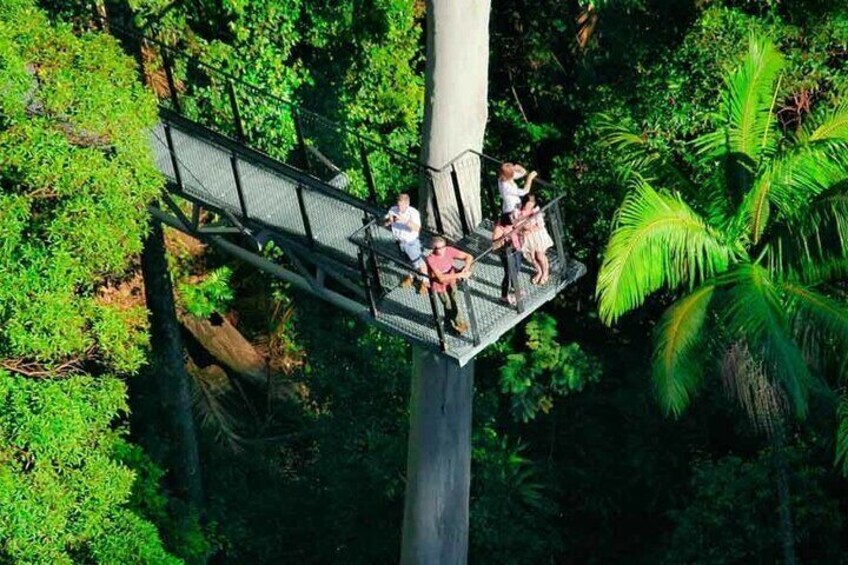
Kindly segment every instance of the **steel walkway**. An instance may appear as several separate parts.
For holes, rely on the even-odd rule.
[[[491,221],[473,226],[461,215],[464,237],[452,243],[475,257],[472,277],[460,285],[461,305],[472,328],[461,337],[444,330],[441,306],[432,294],[423,296],[397,285],[411,270],[381,220],[385,210],[374,204],[378,191],[368,158],[394,159],[398,166],[412,171],[405,184],[392,180],[394,191],[414,192],[420,182],[453,184],[456,208],[464,212],[459,182],[480,182],[489,207],[497,209],[491,192],[499,161],[469,150],[440,170],[424,167],[369,139],[351,132],[189,58],[179,68],[173,60],[183,54],[151,40],[145,48],[159,50],[168,87],[163,93],[160,79],[147,82],[160,99],[160,123],[151,131],[151,144],[158,168],[166,178],[168,190],[159,206],[151,208],[151,213],[162,222],[215,245],[247,262],[418,346],[441,351],[462,365],[585,273],[584,265],[568,258],[564,245],[562,199],[557,197],[543,208],[548,230],[557,245],[549,251],[552,278],[544,287],[530,285],[531,268],[525,264],[519,277],[524,297],[515,307],[499,301],[503,271],[499,257],[491,248]],[[262,96],[268,99],[286,115],[275,119],[294,126],[288,152],[265,146],[262,139],[251,139],[251,103]],[[194,66],[191,73],[206,72],[205,83],[219,85],[230,101],[231,115],[209,117],[190,91],[174,77],[175,69]],[[285,156],[299,155],[297,167],[267,153]],[[433,234],[422,231],[425,246]],[[436,203],[436,219],[440,222],[440,205]],[[354,194],[369,194],[367,200]]]

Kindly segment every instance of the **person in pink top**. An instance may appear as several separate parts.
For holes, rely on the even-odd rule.
[[[437,236],[431,240],[432,252],[425,260],[431,279],[431,287],[443,304],[446,320],[457,333],[462,334],[468,330],[468,326],[461,313],[459,307],[456,284],[458,280],[467,279],[471,274],[471,265],[473,258],[468,254],[448,245],[444,238]],[[460,270],[456,270],[455,261],[463,261],[464,265]]]
[[[535,285],[544,285],[548,282],[550,265],[547,255],[547,250],[552,247],[554,243],[545,226],[543,214],[540,209],[536,197],[532,194],[527,194],[522,198],[520,208],[513,214],[515,226],[520,229],[524,237],[522,251],[526,259],[534,264],[536,273],[530,281]]]
[[[493,229],[493,248],[497,250],[504,270],[504,274],[501,284],[501,301],[512,306],[516,303],[516,295],[511,292],[519,293],[518,277],[520,273],[522,264],[523,233],[513,225],[515,218],[513,214],[502,214]]]

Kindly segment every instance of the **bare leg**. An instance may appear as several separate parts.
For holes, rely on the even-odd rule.
[[[538,253],[534,253],[532,257],[532,262],[534,267],[536,271],[535,275],[532,277],[531,282],[534,284],[538,284],[542,277],[543,272],[542,267],[538,259]]]
[[[549,261],[547,255],[543,250],[538,253],[538,259],[542,269],[542,276],[539,284],[545,284],[549,277]]]

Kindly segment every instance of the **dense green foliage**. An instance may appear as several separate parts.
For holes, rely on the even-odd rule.
[[[841,164],[834,150],[813,137],[843,103],[848,79],[848,13],[838,3],[823,0],[663,0],[493,2],[487,152],[527,164],[567,190],[570,250],[590,266],[590,275],[477,359],[472,453],[471,561],[481,563],[772,563],[780,558],[777,486],[772,478],[776,453],[785,453],[801,562],[836,563],[846,553],[844,481],[832,467],[834,453],[848,454],[848,440],[835,447],[835,398],[822,385],[844,391],[835,362],[820,352],[843,351],[843,269],[810,269],[841,246],[844,224],[838,198],[815,215],[804,211],[835,191]],[[136,508],[158,526],[175,555],[197,560],[214,545],[216,562],[396,563],[403,501],[410,347],[208,250],[202,258],[182,258],[176,271],[181,308],[205,316],[217,310],[268,354],[273,371],[262,385],[220,368],[194,341],[187,340],[194,371],[207,505],[203,531],[177,519],[157,484],[166,477],[141,451],[116,438],[113,417],[125,408],[118,382],[102,375],[138,367],[141,350],[110,361],[98,341],[142,343],[117,314],[98,329],[85,322],[82,348],[36,360],[61,364],[83,350],[98,375],[73,421],[96,418],[88,437],[109,460],[123,460],[138,476],[132,495],[125,466],[111,472],[113,509]],[[117,21],[129,5],[147,33],[356,131],[367,131],[400,151],[415,154],[423,100],[423,3],[399,0],[340,1],[133,0],[108,4]],[[614,245],[629,220],[661,210],[684,220],[690,230],[663,242],[705,245],[685,262],[658,244],[618,273],[632,283],[602,318],[619,318],[613,329],[601,323],[593,300],[602,251],[615,224]],[[805,420],[787,429],[786,450],[764,450],[733,405],[752,388],[739,385],[763,383],[786,390]],[[290,107],[244,87],[236,88],[251,143],[301,165]],[[744,76],[724,82],[744,57],[753,31],[782,54],[780,78],[755,80],[754,129],[733,128],[733,97],[722,92],[744,91]],[[188,112],[202,113],[226,131],[233,126],[223,77],[175,57],[178,92]],[[357,144],[321,120],[302,118],[306,140],[347,171],[361,192]],[[107,274],[112,281],[138,248],[135,227],[117,245],[95,253],[104,262],[114,252],[114,261],[50,304],[100,304],[90,297]],[[671,335],[662,312],[677,300],[710,302],[703,316],[677,316],[679,330],[689,329],[689,348],[670,347],[679,342],[659,339],[659,354],[671,352],[671,365],[652,363],[651,335]],[[388,192],[407,187],[413,175],[368,147],[379,186]],[[148,45],[144,69],[157,86],[161,104],[170,102],[161,67],[162,50]],[[43,3],[82,30],[90,28],[86,2]],[[671,422],[657,406],[651,373],[673,386],[662,396],[666,409],[682,411],[695,391],[704,398]],[[51,220],[10,205],[0,227]],[[721,368],[703,359],[717,350],[735,363],[737,379],[721,381]],[[63,330],[32,313],[18,341],[27,344],[30,330],[59,333]],[[720,135],[700,153],[691,142],[717,128],[733,134],[731,152]],[[794,154],[807,173],[774,192]],[[121,188],[141,185],[146,196],[154,193],[146,172]],[[138,131],[153,115],[141,100],[142,118],[121,132]],[[32,348],[61,342],[33,331]],[[162,438],[141,438],[150,454],[157,454]],[[131,91],[131,67],[113,73]],[[710,174],[732,163],[732,177]],[[127,535],[148,536],[149,524]],[[784,241],[781,256],[767,242]],[[65,523],[74,536],[85,524]],[[622,179],[640,170],[635,185]]]
[[[140,249],[146,225],[146,203],[159,192],[160,179],[148,154],[144,130],[154,121],[154,102],[136,85],[134,68],[113,39],[100,34],[75,35],[68,27],[50,25],[45,15],[26,0],[11,0],[0,5],[0,177],[0,361],[0,497],[0,560],[18,563],[177,563],[163,548],[155,527],[130,509],[135,472],[122,461],[129,448],[123,419],[128,411],[125,384],[113,374],[136,372],[145,359],[146,319],[143,309],[109,301],[106,281],[121,278]]]
[[[752,38],[745,62],[728,77],[719,128],[693,141],[700,161],[692,178],[676,169],[638,135],[616,125],[607,125],[607,142],[615,148],[633,176],[633,188],[619,210],[598,280],[600,317],[609,322],[642,304],[650,293],[661,289],[690,291],[667,309],[655,331],[654,380],[662,405],[679,416],[703,384],[704,360],[717,357],[724,364],[723,371],[741,389],[756,389],[748,408],[756,418],[779,418],[788,407],[801,419],[807,415],[809,395],[818,383],[809,365],[821,372],[845,359],[844,339],[848,336],[848,309],[827,296],[828,285],[841,277],[848,253],[843,232],[848,213],[842,204],[848,171],[844,153],[848,145],[848,105],[840,102],[834,109],[822,104],[794,133],[782,138],[774,107],[783,59],[770,43]],[[739,395],[744,404],[747,394],[740,389]],[[713,351],[705,336],[712,335]]]

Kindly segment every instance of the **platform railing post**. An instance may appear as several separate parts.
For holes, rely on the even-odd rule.
[[[435,292],[432,287],[432,281],[428,291],[429,300],[435,328],[437,333],[440,349],[444,353],[446,350],[445,332],[439,316],[437,304],[436,303]]]
[[[481,158],[481,176],[484,182],[483,186],[485,194],[487,195],[487,200],[490,207],[490,212],[496,219],[499,215],[500,211],[497,206],[493,188],[497,186],[497,181],[493,184],[488,182],[488,180],[482,170],[483,165],[483,161]]]
[[[166,78],[170,96],[174,110],[177,114],[182,115],[182,110],[179,99],[175,81],[173,75],[172,62],[170,57],[166,48],[163,48],[162,53],[163,66],[166,74]]]
[[[471,288],[471,277],[462,281],[460,281],[468,314],[470,327],[472,334],[472,340],[475,346],[480,345],[481,341],[478,328],[476,312],[472,299]]]
[[[556,225],[555,234],[556,234],[555,241],[558,259],[560,266],[560,277],[563,278],[567,270],[567,256],[565,252],[563,243],[564,233],[564,225],[560,209],[560,201],[556,201],[553,206],[554,210],[554,214],[553,214]]]
[[[234,84],[232,80],[228,79],[227,84],[228,94],[231,107],[236,134],[238,140],[244,142],[245,138],[243,126],[241,119],[237,96]]]
[[[384,289],[379,274],[379,269],[374,248],[372,229],[373,225],[368,225],[365,230],[365,235],[367,244],[369,251],[369,266],[372,273],[375,289],[381,296],[384,294]]]
[[[308,215],[303,192],[305,191],[301,183],[296,183],[296,192],[297,198],[305,233],[309,247],[314,249],[315,243],[310,221]]]
[[[378,313],[377,305],[367,268],[364,253],[362,249],[359,249],[357,253],[359,268],[363,280],[363,284],[366,294],[368,300],[369,310],[372,316],[377,319]]]
[[[432,197],[432,204],[437,233],[444,234],[444,227],[442,219],[440,206],[439,204],[435,182],[431,171],[425,171],[425,174],[430,185],[430,193]]]
[[[238,198],[243,220],[248,220],[248,212],[243,191],[243,188],[237,155],[232,151],[230,159]]]
[[[292,107],[291,111],[292,113],[297,141],[301,159],[303,164],[303,170],[309,172],[310,166],[308,151],[303,132],[302,121],[299,108]]]
[[[508,248],[503,251],[506,255],[507,269],[507,275],[514,284],[515,304],[516,309],[519,314],[523,313],[525,309],[525,295],[521,278],[520,262],[517,271],[514,261],[515,255],[521,253],[519,250]]]
[[[164,127],[167,145],[177,185],[180,191],[183,192],[184,188],[181,172],[180,171],[179,162],[176,156],[175,146],[173,140],[170,124],[164,122]]]
[[[469,224],[466,215],[466,211],[462,196],[458,175],[455,163],[451,165],[450,175],[453,188],[459,213],[461,226],[464,235],[468,235],[470,233]]]
[[[368,199],[371,204],[376,204],[377,200],[377,193],[372,171],[369,161],[367,151],[364,144],[360,138],[358,145],[359,145],[360,158],[362,162],[364,176],[368,192]]]

